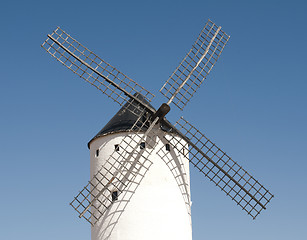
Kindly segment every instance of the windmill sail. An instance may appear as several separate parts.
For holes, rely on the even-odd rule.
[[[233,200],[244,210],[255,219],[260,212],[265,209],[267,204],[273,197],[273,195],[251,175],[233,160],[202,133],[181,117],[180,120],[175,124],[176,130],[189,144],[189,149],[188,153],[191,164],[195,167],[207,177]],[[185,148],[175,137],[171,137],[168,134],[168,141],[179,151]]]
[[[134,95],[141,95],[145,98],[147,102],[151,101],[154,95],[131,79],[103,60],[65,32],[60,28],[58,27],[47,39],[41,46],[53,57],[59,61],[69,69],[112,99],[120,105],[123,106],[130,99],[134,99],[135,103],[130,101],[132,105],[140,103],[143,104]],[[129,110],[133,112],[138,110],[130,107]],[[145,106],[149,109],[151,107]]]
[[[116,198],[123,194],[127,194],[126,199],[132,198],[131,193],[135,192],[152,163],[148,158],[153,150],[154,148],[154,141],[150,141],[151,135],[149,134],[151,130],[151,126],[156,124],[151,122],[151,114],[148,113],[146,109],[140,110],[137,113],[139,117],[134,117],[130,115],[124,110],[131,108],[129,100],[118,113],[122,118],[123,114],[128,115],[129,120],[136,119],[135,122],[127,121],[125,124],[131,125],[130,129],[126,130],[129,134],[124,137],[118,145],[120,149],[116,148],[103,164],[98,172],[94,174],[92,178],[89,182],[79,193],[70,204],[79,214],[80,219],[82,217],[87,220],[90,224],[95,225],[104,214],[113,204],[112,194],[116,188]],[[147,147],[142,147],[141,143],[146,141]],[[122,204],[127,204],[127,200]],[[101,136],[99,132],[97,137]],[[120,124],[124,124],[122,120]],[[116,129],[120,131],[123,129]],[[95,136],[91,141],[96,138]]]
[[[161,93],[169,100],[168,105],[172,102],[180,109],[182,110],[210,72],[221,54],[230,37],[211,21],[209,19],[189,52],[160,90]]]
[[[118,197],[122,194],[130,194],[127,199],[130,199],[138,186],[149,169],[152,163],[148,158],[153,148],[145,148],[140,151],[140,144],[143,140],[143,134],[134,134],[134,137],[128,135],[120,142],[121,150],[119,151],[114,151],[96,174],[92,178],[86,186],[81,190],[70,204],[79,214],[80,219],[82,217],[88,221],[91,225],[95,225],[99,220],[112,205],[114,201],[111,196],[116,188],[116,197]],[[124,205],[128,203],[128,201],[124,201]],[[136,156],[137,149],[139,152]],[[123,149],[122,146],[126,146]]]

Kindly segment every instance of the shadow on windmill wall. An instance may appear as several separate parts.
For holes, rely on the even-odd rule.
[[[176,144],[172,140],[175,138],[179,138],[174,136],[169,139],[166,137],[169,135],[165,135],[159,139],[163,142],[163,146],[157,151],[158,156],[163,160],[168,167],[172,174],[180,190],[183,197],[184,202],[185,202],[188,214],[191,215],[191,208],[190,191],[189,170],[188,145],[182,138],[176,139],[176,142],[181,142]],[[171,146],[168,150],[164,147],[167,143]],[[177,149],[179,145],[180,149]],[[177,146],[177,148],[174,147]]]

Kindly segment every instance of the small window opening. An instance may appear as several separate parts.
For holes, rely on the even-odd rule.
[[[96,152],[96,157],[100,156],[99,155],[99,149],[97,149]]]
[[[165,147],[166,147],[166,151],[170,151],[170,144],[166,144]]]
[[[145,142],[141,142],[140,145],[140,149],[144,149],[145,147]]]
[[[119,151],[120,149],[119,144],[116,144],[114,145],[115,151]]]
[[[118,191],[113,191],[112,194],[112,202],[116,201],[117,199],[118,201]]]

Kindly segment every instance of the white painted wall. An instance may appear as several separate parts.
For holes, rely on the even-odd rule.
[[[164,132],[158,129],[155,129],[150,133],[154,136],[160,136],[154,138],[156,144],[146,163],[150,167],[143,179],[138,176],[136,183],[131,184],[129,188],[130,192],[121,194],[119,198],[99,221],[92,228],[92,240],[192,240],[192,235],[190,205],[190,187],[189,164],[188,158],[171,147],[171,151],[163,158],[159,157],[165,152]],[[117,133],[107,135],[94,140],[90,145],[91,177],[95,174],[114,151],[114,145],[119,143],[129,133]],[[100,149],[99,157],[96,157],[96,149]],[[119,146],[121,151],[126,146]],[[181,139],[182,143],[186,146],[188,145]],[[138,152],[143,151],[137,148]],[[141,183],[137,185],[141,178]]]

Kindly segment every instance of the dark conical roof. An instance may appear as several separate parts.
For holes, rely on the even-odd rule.
[[[124,132],[131,129],[131,128],[138,118],[137,116],[141,113],[144,108],[140,104],[138,109],[137,110],[133,109],[136,114],[134,114],[130,111],[133,107],[134,108],[131,103],[132,100],[130,100],[121,108],[105,126],[89,141],[88,146],[89,148],[90,143],[95,139],[108,134],[120,132]],[[142,95],[139,94],[135,96],[146,104],[152,107],[153,109],[153,106],[148,103]],[[148,127],[144,126],[141,130],[146,131]]]

